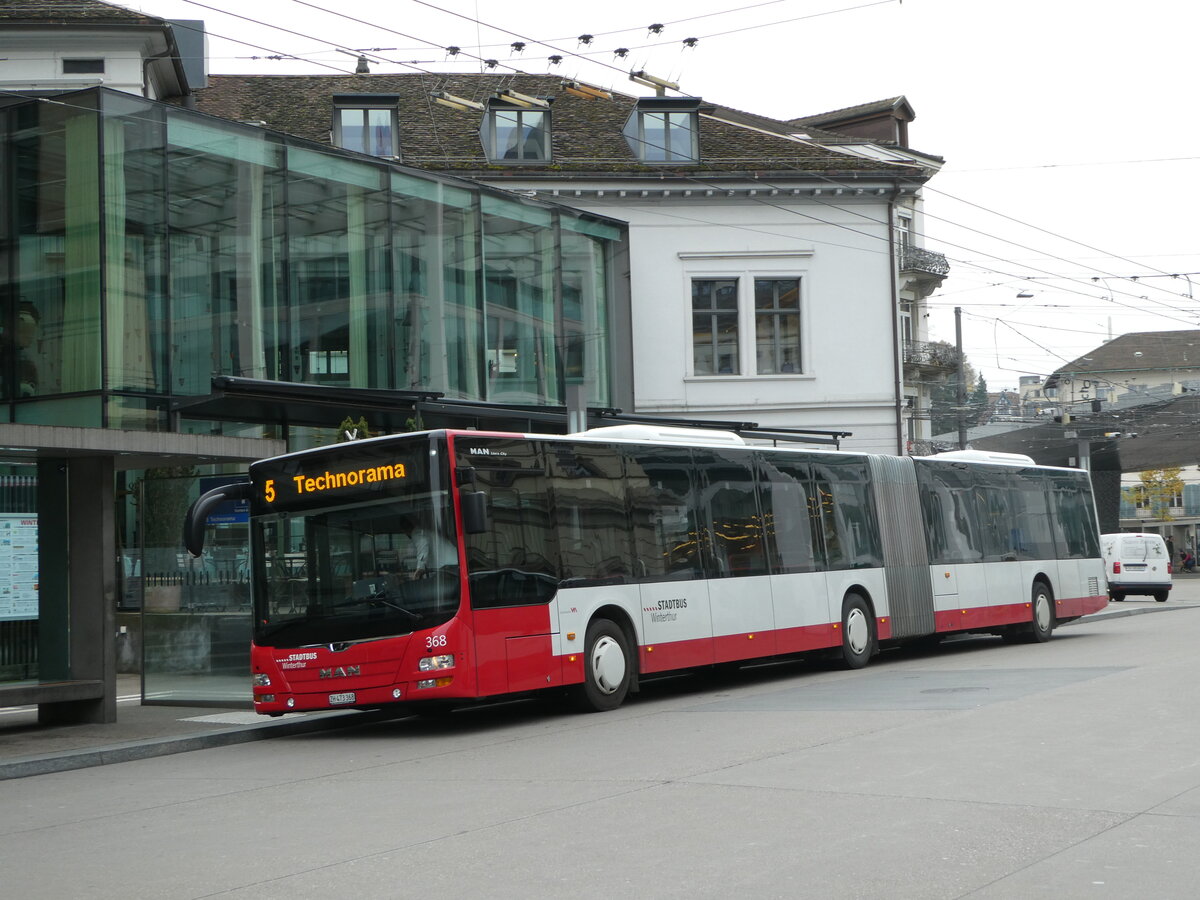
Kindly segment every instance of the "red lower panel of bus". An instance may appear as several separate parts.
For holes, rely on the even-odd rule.
[[[817,625],[720,636],[710,639],[699,639],[648,645],[640,648],[640,672],[654,673],[705,666],[710,664],[752,659],[839,646],[842,642],[838,624]]]
[[[1059,619],[1072,618],[1097,612],[1105,608],[1109,602],[1106,594],[1086,597],[1058,599],[1056,603],[1056,615]]]
[[[1030,602],[982,607],[969,607],[935,612],[935,631],[940,632],[955,632],[997,626],[1030,622],[1032,618],[1032,610]]]
[[[946,610],[935,612],[936,632],[966,631],[1004,625],[1023,624],[1031,621],[1032,615],[1031,602],[1006,605]],[[1057,619],[1073,618],[1098,611],[1107,604],[1107,596],[1093,596],[1078,598],[1064,598],[1055,600],[1055,615]]]

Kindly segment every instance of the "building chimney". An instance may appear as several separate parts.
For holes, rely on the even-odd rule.
[[[355,74],[360,75],[370,74],[367,56],[361,54],[358,58]]]

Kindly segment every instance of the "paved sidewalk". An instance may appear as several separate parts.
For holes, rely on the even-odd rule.
[[[45,774],[290,735],[361,725],[395,716],[395,712],[362,712],[350,710],[286,715],[279,718],[267,718],[244,708],[221,709],[212,707],[144,706],[140,704],[140,677],[135,675],[118,677],[118,722],[107,725],[40,726],[35,707],[0,709],[0,780]],[[1118,603],[1081,621],[1200,608],[1200,602],[1170,601],[1160,604],[1146,598],[1137,598]]]
[[[38,724],[36,707],[0,708],[0,780],[70,770],[271,738],[364,724],[395,714],[346,710],[296,714],[275,718],[260,716],[244,706],[235,708],[140,705],[140,677],[123,675],[118,678],[117,723],[45,726]]]

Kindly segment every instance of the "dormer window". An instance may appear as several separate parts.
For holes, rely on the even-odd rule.
[[[496,163],[509,162],[546,162],[550,160],[550,112],[546,109],[512,105],[499,101],[491,101],[488,106],[481,130],[481,137],[489,160]]]
[[[396,95],[338,95],[333,98],[334,106],[333,141],[335,145],[344,149],[384,158],[395,158],[399,156],[396,108],[398,99]]]
[[[696,162],[699,158],[698,135],[698,115],[699,101],[694,98],[652,98],[640,100],[624,129],[626,139],[635,155],[645,162],[661,162],[665,163]]]

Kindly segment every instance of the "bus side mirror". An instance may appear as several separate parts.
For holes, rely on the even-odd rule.
[[[489,528],[487,508],[487,494],[483,491],[461,491],[460,496],[464,532],[470,534],[478,534],[487,532]]]
[[[219,486],[207,492],[197,499],[187,511],[183,525],[183,543],[188,552],[194,557],[199,557],[202,553],[204,541],[204,531],[208,515],[224,502],[239,500],[249,500],[252,494],[252,486],[249,481]]]

